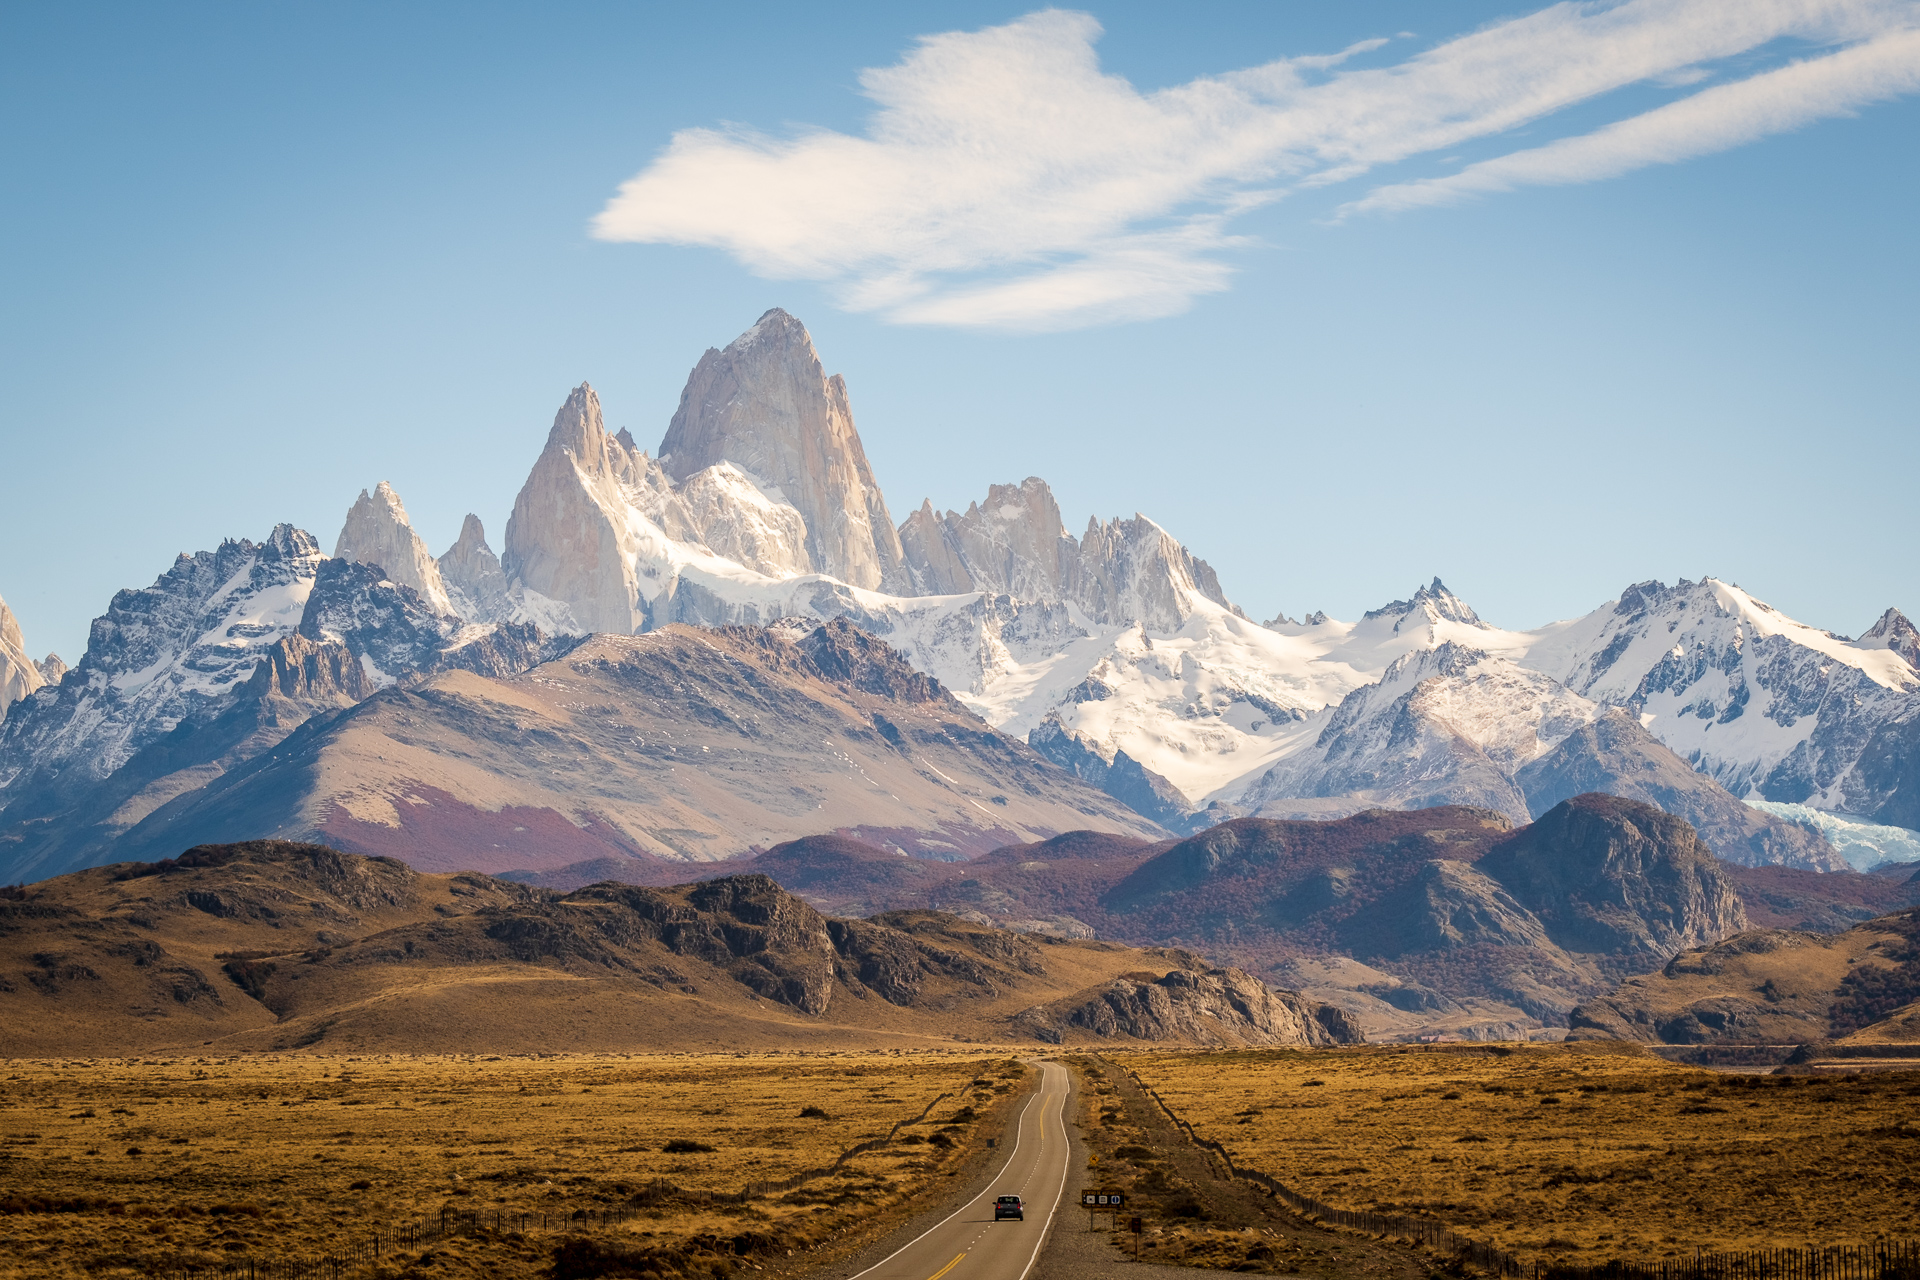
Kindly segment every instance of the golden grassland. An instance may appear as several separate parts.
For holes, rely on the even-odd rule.
[[[488,1228],[362,1268],[360,1276],[536,1276],[579,1211],[625,1208],[638,1219],[590,1232],[604,1243],[664,1251],[663,1273],[792,1272],[821,1260],[808,1254],[954,1174],[974,1132],[1019,1093],[1020,1063],[975,1054],[875,1052],[832,1054],[203,1057],[0,1061],[0,1277],[139,1276],[161,1268],[326,1254],[377,1225],[419,1222],[449,1211],[480,1213]],[[728,1194],[831,1164],[840,1153],[928,1110],[924,1119],[827,1176],[734,1205],[683,1198],[676,1190]],[[752,1239],[752,1258],[724,1241]]]
[[[1859,1243],[1920,1232],[1920,1071],[1822,1078],[1715,1074],[1609,1046],[1537,1046],[1490,1049],[1389,1048],[1128,1055],[1122,1062],[1202,1136],[1225,1144],[1237,1164],[1266,1172],[1301,1193],[1337,1207],[1429,1216],[1532,1261],[1656,1260],[1694,1251]]]

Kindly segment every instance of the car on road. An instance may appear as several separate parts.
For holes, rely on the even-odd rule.
[[[997,1198],[994,1207],[994,1217],[996,1221],[1005,1218],[1024,1220],[1024,1207],[1022,1199],[1017,1195],[1002,1195]]]

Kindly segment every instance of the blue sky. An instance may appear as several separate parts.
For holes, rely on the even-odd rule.
[[[1094,5],[1088,20],[1013,6],[292,5],[10,6],[0,16],[0,431],[0,588],[34,649],[74,658],[114,589],[149,583],[175,555],[296,521],[330,547],[355,493],[390,479],[436,553],[475,510],[498,549],[508,509],[568,388],[591,379],[614,424],[657,443],[693,362],[778,304],[806,320],[829,368],[848,377],[856,419],[897,520],[924,498],[961,509],[991,482],[1047,477],[1076,533],[1089,515],[1148,513],[1210,562],[1247,612],[1354,616],[1438,574],[1492,620],[1523,627],[1588,610],[1636,579],[1723,576],[1813,624],[1857,635],[1889,604],[1920,610],[1920,571],[1908,553],[1920,435],[1920,236],[1914,234],[1920,125],[1910,3],[1640,3],[1579,9],[1418,4]],[[1377,41],[1337,62],[1272,65]]]

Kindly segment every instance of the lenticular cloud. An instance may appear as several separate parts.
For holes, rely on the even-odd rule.
[[[1590,182],[1711,153],[1920,89],[1920,4],[1907,0],[1632,0],[1623,4],[1565,3],[1397,58],[1393,41],[1368,40],[1336,54],[1288,58],[1147,93],[1100,69],[1094,45],[1102,29],[1088,14],[1048,10],[984,31],[926,36],[899,64],[861,74],[862,91],[878,105],[863,136],[821,130],[776,137],[744,130],[686,129],[643,171],[623,185],[592,224],[600,239],[717,247],[765,278],[823,281],[846,307],[906,323],[1017,329],[1057,329],[1178,313],[1197,296],[1229,288],[1232,216],[1297,189],[1361,183],[1382,165],[1410,166],[1468,144],[1498,152],[1500,137],[1525,125],[1535,137],[1563,110],[1639,85],[1635,106],[1600,128],[1358,191],[1340,215],[1390,214],[1534,184]]]

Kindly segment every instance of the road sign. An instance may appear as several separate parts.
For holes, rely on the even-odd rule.
[[[1124,1207],[1124,1194],[1120,1191],[1105,1189],[1089,1189],[1081,1191],[1081,1199],[1084,1207],[1106,1211],[1113,1211]]]

